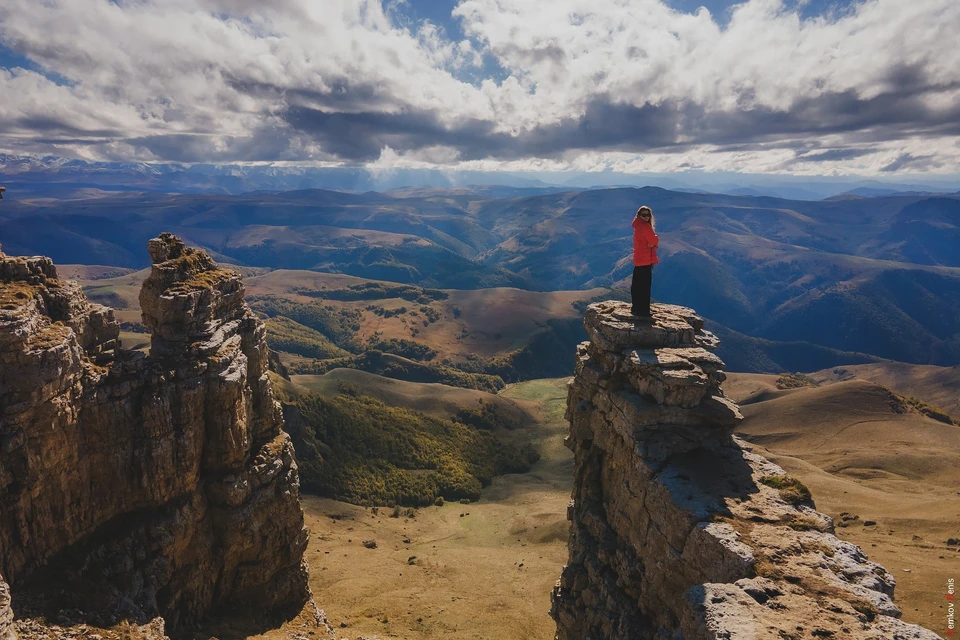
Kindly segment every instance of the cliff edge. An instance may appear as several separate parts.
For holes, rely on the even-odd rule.
[[[892,599],[896,581],[885,569],[869,561],[861,549],[834,536],[832,519],[816,511],[806,488],[731,434],[742,418],[736,405],[722,394],[723,362],[711,352],[718,343],[691,309],[669,305],[653,305],[653,322],[637,322],[624,302],[602,302],[588,306],[584,321],[590,340],[578,346],[575,377],[569,385],[567,413],[571,431],[566,443],[575,453],[575,485],[568,514],[571,524],[568,561],[554,590],[552,611],[559,640],[775,640],[817,638],[891,640],[936,640],[937,634],[902,622]]]
[[[265,616],[298,612],[309,598],[303,554],[308,539],[299,499],[299,480],[290,439],[282,429],[282,415],[268,379],[265,328],[245,304],[242,278],[168,233],[148,242],[153,267],[140,295],[144,323],[152,332],[151,354],[123,351],[118,346],[119,328],[111,309],[88,302],[77,283],[61,280],[49,258],[0,256],[0,572],[10,587],[0,579],[0,639],[28,637],[37,624],[135,625],[146,638],[177,632],[219,612],[240,611]]]

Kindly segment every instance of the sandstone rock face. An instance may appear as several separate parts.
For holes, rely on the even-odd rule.
[[[933,632],[901,622],[892,599],[895,581],[885,569],[869,561],[859,548],[834,537],[832,519],[820,513],[795,490],[781,468],[750,452],[750,447],[731,434],[741,418],[738,407],[722,394],[723,364],[710,350],[718,344],[692,310],[671,305],[653,305],[653,322],[636,322],[626,303],[606,302],[589,305],[584,320],[590,340],[578,348],[575,377],[569,384],[567,416],[571,426],[567,444],[575,453],[575,485],[568,514],[571,524],[569,560],[554,591],[552,611],[559,640],[652,640],[785,639],[817,637],[872,639],[935,639]]]
[[[0,575],[0,640],[15,640],[13,611],[12,611],[9,587]]]
[[[204,616],[226,609],[266,615],[299,610],[309,597],[303,555],[307,539],[299,497],[299,480],[290,440],[282,430],[282,415],[269,384],[264,326],[246,306],[240,274],[219,268],[206,254],[185,247],[178,238],[165,234],[149,243],[154,265],[141,293],[144,323],[153,332],[150,356],[118,349],[119,328],[111,310],[88,302],[77,284],[60,280],[50,259],[0,257],[0,570],[15,594],[43,583],[65,581],[70,586],[55,606],[82,611],[93,624],[110,625],[121,619],[157,628],[156,616],[164,617],[167,633],[192,624]],[[0,587],[0,640],[6,623],[5,590]]]

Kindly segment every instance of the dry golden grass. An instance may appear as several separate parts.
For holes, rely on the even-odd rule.
[[[793,505],[810,502],[811,500],[811,494],[808,488],[801,482],[798,479],[785,475],[761,478],[760,482],[778,490],[781,498],[786,502]]]
[[[95,276],[102,273],[101,269],[112,269],[112,267],[103,268],[97,267],[82,268],[78,265],[71,265],[67,271],[57,267],[63,278],[65,273],[74,272],[80,277],[73,277],[83,288],[87,296],[96,302],[98,298],[103,298],[103,302],[116,309],[119,321],[140,322],[139,293],[143,282],[149,274],[150,270],[131,271],[115,277],[105,278]],[[115,302],[122,301],[122,305]]]
[[[125,331],[121,331],[119,337],[123,349],[141,351],[148,354],[151,344],[151,338],[150,334]]]
[[[728,379],[722,384],[725,394],[739,403],[744,404],[771,394],[777,395],[780,391],[776,384],[777,376],[768,374],[738,373],[727,372]]]
[[[85,281],[93,281],[118,278],[134,273],[134,269],[113,266],[93,265],[67,264],[57,264],[57,269],[59,276],[63,279]]]
[[[38,287],[17,281],[17,282],[0,283],[0,308],[12,310],[22,306],[29,302],[39,291]]]
[[[823,370],[809,375],[820,384],[828,384],[851,379],[859,379],[883,385],[903,395],[916,397],[944,410],[955,418],[960,418],[960,366],[948,367],[929,365],[919,365],[896,362],[884,362],[871,364],[842,366]]]
[[[801,373],[785,373],[779,375],[776,381],[776,385],[778,389],[782,390],[786,389],[799,388],[819,385],[807,376]]]

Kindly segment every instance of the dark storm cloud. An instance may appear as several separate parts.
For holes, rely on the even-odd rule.
[[[397,151],[410,151],[437,146],[453,147],[460,152],[462,160],[491,158],[512,159],[532,156],[556,157],[571,149],[637,150],[672,145],[677,116],[675,107],[647,105],[641,108],[594,101],[582,117],[567,120],[555,125],[543,126],[516,136],[495,131],[495,123],[484,120],[462,120],[451,126],[444,125],[439,115],[433,112],[405,110],[398,113],[364,112],[356,113],[330,112],[304,107],[290,107],[281,116],[294,129],[311,137],[325,149],[342,158],[360,162],[376,159],[385,145]]]
[[[864,133],[867,139],[888,140],[914,135],[936,136],[960,133],[960,104],[953,104],[949,108],[936,110],[928,106],[923,97],[928,91],[910,94],[895,90],[867,99],[861,98],[854,92],[828,93],[815,98],[798,98],[787,110],[777,110],[766,107],[730,112],[709,112],[692,106],[687,112],[689,116],[680,122],[686,135],[692,135],[702,142],[721,145],[735,144],[745,141],[758,141],[784,136],[807,136],[831,134]]]
[[[114,138],[124,133],[116,129],[83,129],[65,119],[46,115],[38,114],[16,119],[13,123],[7,123],[7,127],[25,129],[36,132],[38,136],[46,138],[69,139],[91,139]],[[0,127],[4,127],[4,123],[0,121]]]
[[[889,173],[898,171],[907,168],[921,170],[925,170],[940,165],[933,156],[924,156],[916,157],[909,153],[905,153],[896,158],[894,161],[880,169],[881,172]]]
[[[348,160],[361,162],[376,159],[385,145],[401,153],[440,145],[457,149],[463,160],[490,158],[511,159],[531,156],[556,158],[571,150],[621,151],[632,152],[681,150],[706,143],[732,151],[758,150],[774,140],[779,148],[806,148],[810,143],[804,137],[858,133],[861,141],[881,141],[913,136],[939,136],[960,134],[960,103],[943,110],[932,110],[921,98],[928,88],[915,96],[896,90],[864,100],[852,92],[826,94],[816,98],[800,98],[784,111],[761,107],[730,112],[712,110],[691,102],[665,101],[658,105],[635,106],[615,103],[601,96],[590,103],[582,115],[513,135],[495,132],[494,122],[466,119],[447,126],[438,113],[405,109],[396,114],[370,111],[334,112],[300,106],[289,107],[280,117],[295,130],[309,136],[329,152]],[[872,153],[863,149],[832,149],[798,156],[798,162],[847,160]]]
[[[849,149],[831,149],[826,151],[811,153],[805,153],[796,157],[795,162],[834,162],[847,160],[868,155],[874,152],[872,149],[863,149],[851,148]]]
[[[396,105],[396,100],[378,88],[377,84],[344,75],[327,75],[323,79],[327,88],[323,90],[276,84],[263,80],[256,80],[226,73],[221,75],[227,85],[242,95],[273,101],[282,100],[291,105],[305,105],[332,111],[355,111],[367,110],[384,111]]]
[[[182,162],[228,162],[232,161],[263,162],[285,160],[306,160],[310,157],[298,150],[288,130],[271,127],[256,129],[250,136],[219,136],[215,138],[208,135],[169,134],[132,138],[126,141],[129,145],[148,151],[150,155],[165,161]]]

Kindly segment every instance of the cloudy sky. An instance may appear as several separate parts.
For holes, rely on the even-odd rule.
[[[0,151],[96,159],[195,162],[283,162],[381,167],[449,167],[486,170],[740,171],[756,173],[900,175],[960,173],[960,3],[955,0],[748,0],[739,4],[725,0],[209,0],[0,0]]]

